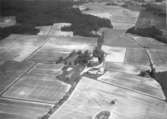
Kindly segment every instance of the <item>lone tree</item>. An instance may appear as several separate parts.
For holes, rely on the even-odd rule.
[[[104,32],[100,33],[97,32],[98,36],[99,36],[97,40],[97,47],[95,47],[95,49],[93,51],[93,56],[98,58],[99,63],[102,63],[104,60],[104,51],[102,50],[102,46],[104,42]]]
[[[98,58],[98,62],[101,63],[104,61],[104,52],[101,48],[100,50],[99,47],[95,47],[95,49],[93,51],[93,56]]]
[[[104,42],[104,32],[101,33],[97,33],[98,37],[97,42],[97,48],[98,46],[100,50]]]

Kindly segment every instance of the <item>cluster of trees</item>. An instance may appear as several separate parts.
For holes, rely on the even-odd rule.
[[[60,57],[57,61],[57,63],[64,62],[64,64],[69,65],[73,65],[71,64],[76,65],[78,64],[83,65],[88,65],[88,63],[91,58],[91,53],[87,50],[83,52],[81,50],[77,51],[75,51],[75,50],[71,52],[66,58]]]
[[[70,53],[69,56],[64,59],[61,56],[58,61],[58,62],[63,61],[66,63],[64,64],[76,64],[74,65],[78,64],[85,65],[85,66],[92,65],[89,62],[90,58],[91,60],[93,56],[94,57],[98,58],[98,60],[99,64],[103,62],[104,60],[104,54],[105,54],[103,50],[102,51],[102,46],[104,42],[104,32],[100,33],[96,32],[96,33],[98,36],[97,45],[93,51],[93,53],[92,53],[87,50],[83,52],[80,49],[77,53],[75,50]]]
[[[98,62],[101,63],[104,61],[104,51],[98,48],[98,47],[94,47],[96,48],[92,51],[94,52],[92,53],[87,50],[83,52],[79,50],[80,51],[75,51],[75,50],[70,53],[66,58],[61,57],[55,62],[58,63],[63,63],[67,65],[75,65],[79,64],[85,66],[90,66],[92,65],[88,62],[94,57],[97,57],[98,58]]]
[[[78,56],[75,62],[77,63],[75,64],[88,65],[90,58],[91,60],[91,55],[89,51],[87,49],[86,51],[82,53],[82,52],[79,51],[78,54]]]

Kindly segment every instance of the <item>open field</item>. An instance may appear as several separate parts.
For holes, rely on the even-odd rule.
[[[3,119],[36,119],[40,117],[46,113],[51,107],[51,106],[46,104],[34,103],[23,101],[13,100],[13,99],[11,100],[3,98],[0,98],[0,118]]]
[[[149,68],[149,66],[137,65],[128,64],[123,62],[124,63],[117,63],[111,62],[107,62],[105,65],[105,69],[108,71],[113,71],[126,73],[131,74],[138,75],[141,71],[145,70],[148,70]]]
[[[85,37],[76,36],[72,37],[59,37],[49,36],[48,38],[48,42],[39,50],[33,54],[32,55],[32,56],[28,58],[28,60],[38,62],[49,63],[55,63],[58,58],[59,60],[59,57],[64,57],[68,56],[69,53],[75,50],[76,51],[81,50],[83,51],[88,50],[92,51],[96,45],[96,43],[97,39],[93,38]]]
[[[145,37],[133,35],[131,34],[127,34],[140,45],[143,47],[147,48],[158,49],[156,50],[161,49],[166,49],[167,47],[167,45],[163,43],[152,38]]]
[[[33,65],[33,63],[31,62],[24,62],[20,63],[13,61],[8,61],[4,63],[5,64],[0,65],[0,92],[4,90],[6,88],[12,83],[18,79],[18,77],[22,76],[22,75],[30,69]]]
[[[167,105],[163,102],[161,101],[148,96],[143,95],[127,90],[120,88],[107,84],[87,78],[83,77],[75,89],[73,93],[66,103],[65,101],[65,103],[48,119],[70,119],[74,118],[81,119],[89,119],[94,118],[97,113],[103,111],[109,111],[110,113],[110,118],[121,119],[144,119],[142,118],[152,119],[153,117],[156,119],[165,119],[167,115],[166,113],[167,109]],[[115,100],[115,104],[110,103],[113,100]]]
[[[148,50],[152,60],[155,66],[165,66],[167,63],[167,51],[166,53],[167,49],[163,49],[157,50],[159,49],[155,50],[157,49],[151,49],[149,50]]]
[[[68,56],[69,52],[62,51],[58,51],[58,50],[54,48],[50,48],[46,46],[47,47],[44,47],[38,52],[37,53],[32,55],[29,60],[37,63],[56,63],[56,62],[59,58],[60,57],[64,57]]]
[[[132,38],[127,35],[124,30],[118,30],[108,29],[104,31],[104,45],[107,45],[115,47],[123,47],[128,48],[126,47],[138,48],[140,47],[136,42],[132,40]]]
[[[126,48],[118,47],[111,47],[107,45],[103,45],[102,48],[102,49],[105,53],[106,54],[105,58],[105,62],[118,62],[116,63],[121,62],[123,63],[124,61],[126,50]]]
[[[37,69],[34,67],[29,73],[25,75],[6,91],[3,95],[4,97],[20,99],[27,100],[35,101],[36,102],[51,103],[53,104],[58,103],[59,100],[62,99],[69,90],[71,86],[62,82],[61,82],[56,78],[56,74],[59,72],[55,70],[53,70],[51,73],[50,69],[46,70]],[[48,73],[50,74],[47,74]]]
[[[151,96],[156,98],[163,99],[161,100],[165,99],[165,97],[159,84],[154,79],[150,78],[146,78],[134,75],[131,74],[118,72],[114,71],[109,71],[111,72],[106,72],[103,76],[99,77],[98,80],[103,81],[112,85],[118,86],[120,87],[134,91],[135,91],[142,94]]]
[[[145,50],[141,48],[127,48],[124,62],[128,64],[137,65],[149,65],[150,64],[149,61],[147,54]]]
[[[104,34],[109,38],[107,40],[105,37],[105,51],[116,56],[121,56],[120,63],[113,63],[114,60],[109,63],[107,61],[105,69],[112,72],[112,75],[105,79],[104,80],[96,81],[92,79],[82,79],[79,83],[69,99],[50,117],[55,118],[61,119],[66,118],[72,119],[73,117],[87,119],[93,118],[99,111],[108,110],[114,118],[122,119],[139,119],[147,117],[149,119],[155,118],[156,119],[166,119],[166,103],[160,99],[165,98],[159,85],[151,79],[143,78],[136,76],[140,71],[149,67],[149,66],[144,65],[148,63],[144,49],[134,40],[129,38],[124,37],[125,33],[122,31],[109,30],[108,35]],[[64,56],[61,52],[66,52],[67,55],[70,51],[78,49],[85,50],[87,49],[92,50],[96,45],[96,38],[78,37],[80,36],[68,37],[58,37],[48,36],[45,44],[36,51],[31,54],[27,57],[25,57],[25,61],[36,61],[33,63],[39,63],[21,77],[3,93],[3,97],[5,101],[10,99],[14,105],[8,105],[17,109],[18,107],[18,111],[10,109],[5,105],[0,111],[4,113],[0,113],[0,117],[4,117],[4,119],[12,118],[23,119],[21,118],[30,119],[30,117],[26,115],[24,116],[17,114],[23,110],[28,113],[35,113],[35,111],[29,112],[32,108],[37,110],[36,114],[33,118],[45,115],[48,111],[48,107],[45,111],[41,106],[41,111],[35,108],[39,108],[38,103],[43,104],[48,106],[56,104],[66,95],[70,88],[70,83],[66,84],[72,80],[76,80],[76,77],[80,71],[77,69],[68,75],[73,75],[71,79],[67,82],[66,79],[58,79],[56,76],[60,74],[61,65],[56,65],[54,62],[50,63],[49,60],[54,61],[58,56],[56,53],[60,54]],[[20,103],[24,102],[31,103],[35,103],[36,106],[29,105],[30,107],[19,105],[15,101],[16,99]],[[116,104],[112,105],[110,102],[116,99]],[[2,67],[5,63],[9,64],[8,62],[2,62]],[[110,35],[113,36],[113,39],[109,39]],[[18,69],[14,64],[13,69]],[[121,41],[119,36],[123,36]],[[166,90],[163,86],[163,91],[167,91]],[[157,51],[162,51],[162,48]],[[126,62],[121,62],[125,59]],[[3,101],[2,105],[4,105],[5,102]],[[12,67],[10,64],[9,69]],[[157,50],[157,48],[151,50]],[[17,62],[20,64],[23,62]],[[136,59],[132,58],[135,57]]]
[[[46,40],[45,37],[32,35],[23,35],[13,34],[8,37],[0,41],[0,50],[1,48],[0,55],[1,53],[0,61],[12,60],[20,62],[24,60],[33,52],[41,46],[44,42]]]

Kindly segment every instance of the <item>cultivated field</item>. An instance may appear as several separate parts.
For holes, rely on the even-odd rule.
[[[166,103],[148,96],[137,93],[132,91],[117,87],[87,78],[83,77],[81,81],[79,83],[71,96],[66,103],[51,116],[50,119],[70,119],[74,118],[85,119],[91,119],[95,117],[99,112],[105,111],[109,111],[110,113],[110,118],[125,119],[131,119],[136,118],[134,119],[148,118],[165,119],[167,115],[166,113],[167,109],[167,107]],[[114,100],[115,102],[113,105],[112,102],[110,102]]]
[[[57,80],[56,76],[59,75],[60,72],[53,69],[52,73],[51,71],[51,67],[44,70],[34,67],[28,74],[24,76],[12,86],[3,94],[4,97],[20,99],[33,101],[37,102],[48,103],[53,104],[58,103],[59,100],[62,99],[69,90],[70,89],[70,85],[64,83]]]

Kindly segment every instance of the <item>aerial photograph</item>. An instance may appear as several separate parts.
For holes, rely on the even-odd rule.
[[[167,119],[167,0],[0,0],[0,119]]]

